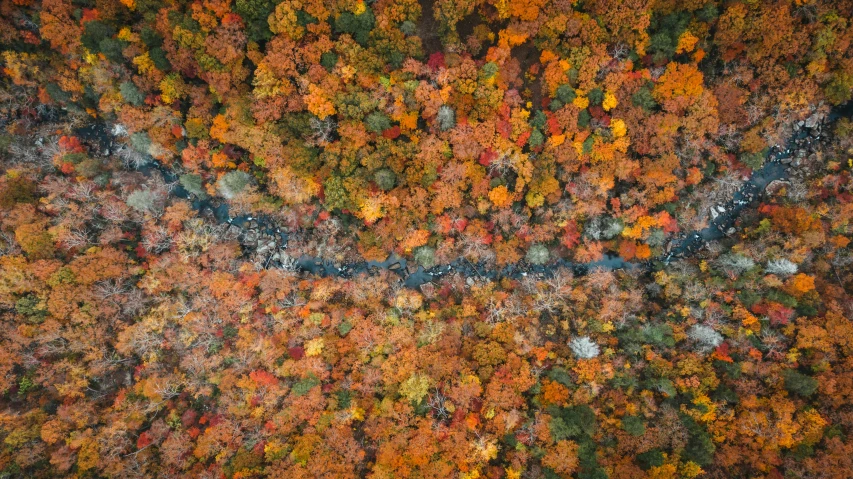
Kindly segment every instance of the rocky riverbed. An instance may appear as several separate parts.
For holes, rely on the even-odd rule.
[[[549,275],[561,268],[568,268],[578,276],[596,268],[615,269],[638,268],[649,269],[656,261],[630,262],[611,254],[598,261],[587,263],[576,263],[559,258],[544,265],[534,265],[523,261],[500,268],[459,258],[450,263],[429,268],[411,264],[404,258],[393,255],[383,261],[365,261],[343,264],[337,264],[325,259],[308,256],[292,257],[288,250],[289,233],[271,218],[246,215],[233,217],[229,213],[227,204],[211,198],[201,199],[191,194],[177,182],[177,174],[158,163],[151,163],[142,168],[144,174],[159,170],[167,182],[176,184],[171,194],[190,200],[195,209],[219,223],[228,225],[228,233],[238,238],[246,254],[264,258],[264,268],[286,268],[323,276],[352,277],[381,270],[387,270],[399,275],[407,287],[415,288],[455,272],[472,280],[477,279],[492,280],[505,277],[520,278],[530,275]],[[768,189],[773,190],[816,151],[823,140],[825,127],[837,118],[851,116],[853,108],[848,104],[835,109],[828,115],[817,113],[793,126],[793,132],[787,143],[770,149],[764,165],[753,173],[727,204],[714,206],[709,212],[710,224],[706,228],[683,235],[670,243],[667,254],[660,261],[667,263],[693,255],[708,243],[735,232],[734,225],[741,212],[758,201]],[[108,155],[124,146],[114,140],[113,130],[103,123],[94,123],[77,130],[77,135],[91,144],[98,146],[103,154]]]

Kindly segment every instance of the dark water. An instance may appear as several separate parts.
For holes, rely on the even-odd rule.
[[[339,265],[317,257],[301,256],[296,263],[298,269],[315,275],[349,278],[365,273],[370,274],[379,270],[387,270],[395,273],[403,279],[406,287],[415,288],[452,273],[461,273],[464,277],[491,280],[502,278],[518,279],[530,275],[550,276],[563,267],[569,269],[576,275],[583,275],[594,269],[617,269],[652,268],[652,262],[629,262],[614,254],[607,254],[603,259],[588,263],[576,263],[560,259],[554,260],[545,265],[533,265],[523,261],[497,269],[482,263],[472,263],[462,257],[448,264],[425,269],[420,266],[410,268],[406,259],[393,255],[384,261],[364,261]],[[727,230],[733,227],[741,212],[759,200],[769,182],[788,177],[790,165],[782,161],[792,157],[798,149],[806,149],[818,139],[811,128],[802,128],[783,146],[769,151],[764,165],[748,179],[724,207],[724,211],[711,221],[709,226],[673,240],[668,254],[662,260],[665,264],[677,259],[688,257],[698,251],[709,241],[722,238]],[[227,204],[211,198],[201,199],[194,196],[178,183],[177,175],[162,164],[153,161],[139,170],[150,175],[155,169],[162,174],[166,182],[175,184],[171,191],[173,195],[190,201],[193,207],[203,215],[207,214],[221,224],[228,223],[243,229],[248,222],[257,223],[259,231],[277,238],[279,245],[286,247],[289,236],[271,218],[245,215],[231,218]],[[118,147],[107,126],[101,122],[94,122],[75,131],[78,137],[109,152]],[[853,103],[834,108],[823,124],[824,128],[839,118],[853,116]],[[269,266],[280,267],[280,263],[274,263]]]

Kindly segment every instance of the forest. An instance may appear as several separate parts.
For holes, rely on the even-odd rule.
[[[407,479],[853,479],[853,0],[0,0],[0,478]]]

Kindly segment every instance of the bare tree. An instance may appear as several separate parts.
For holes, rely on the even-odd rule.
[[[440,421],[445,421],[451,417],[451,413],[447,406],[447,399],[439,388],[434,388],[433,393],[429,394],[427,403],[432,411],[434,417]]]

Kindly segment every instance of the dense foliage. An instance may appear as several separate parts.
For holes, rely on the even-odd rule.
[[[829,111],[853,96],[853,1],[489,0],[169,0],[0,0],[0,477],[560,478],[853,478],[853,222],[853,121],[822,125]],[[302,254],[341,263],[399,256],[426,268],[463,258],[474,265],[548,267],[557,257],[587,264],[609,252],[648,267],[577,275],[566,269],[493,281],[453,274],[413,290],[388,271],[348,278],[309,276],[292,265]],[[727,236],[685,259],[661,262],[676,237],[703,228],[750,175],[768,163],[767,152],[804,128],[814,133],[814,148],[796,151],[786,180],[773,182]],[[262,216],[290,233],[272,268],[267,244],[247,246],[248,231],[216,222],[199,204],[227,204],[232,215]],[[89,133],[104,127],[122,143],[117,148]]]

